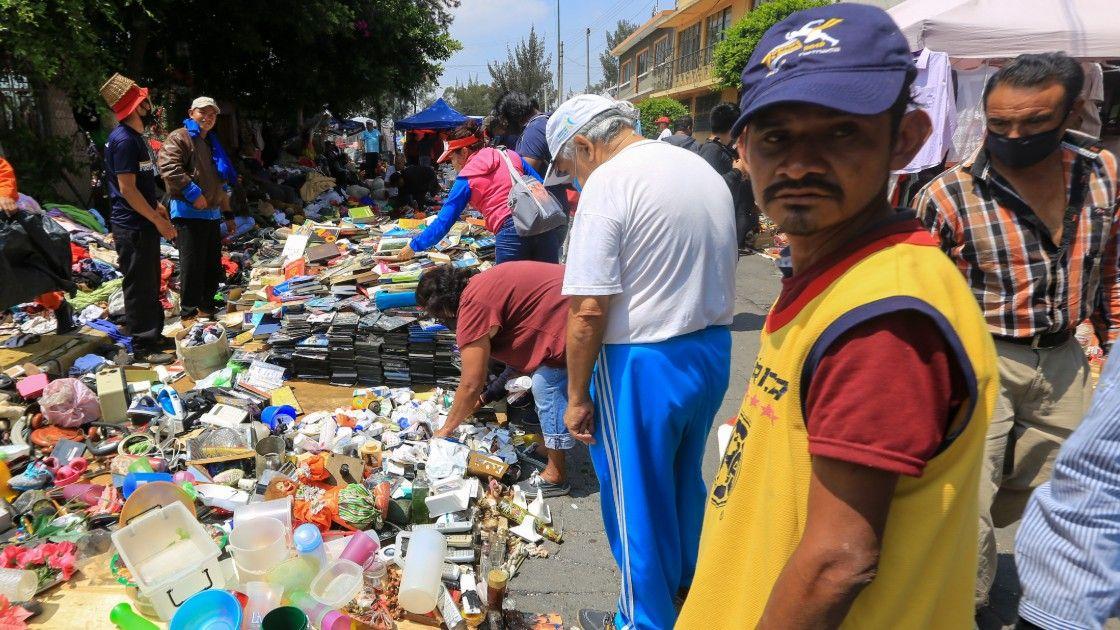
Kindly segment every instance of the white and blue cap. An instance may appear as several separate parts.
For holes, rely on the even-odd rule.
[[[544,186],[550,186],[568,183],[573,179],[571,173],[556,172],[556,158],[569,140],[592,123],[615,114],[632,116],[633,106],[627,102],[620,102],[604,96],[592,94],[582,94],[573,97],[561,104],[549,117],[546,127],[546,140],[553,159],[544,177]]]

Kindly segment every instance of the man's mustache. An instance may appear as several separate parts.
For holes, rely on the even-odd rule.
[[[809,176],[796,180],[784,180],[767,187],[763,192],[763,199],[768,202],[774,200],[780,194],[784,192],[797,192],[824,193],[839,199],[843,197],[843,190],[837,185],[817,176]]]

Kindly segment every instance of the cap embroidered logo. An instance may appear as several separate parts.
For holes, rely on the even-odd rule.
[[[786,42],[773,47],[760,62],[769,69],[767,76],[772,75],[781,69],[787,56],[799,52],[799,56],[837,52],[841,51],[840,40],[830,35],[824,31],[843,22],[842,18],[814,19],[806,23],[798,29],[785,34]]]

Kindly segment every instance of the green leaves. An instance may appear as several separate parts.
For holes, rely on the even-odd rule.
[[[758,6],[729,28],[725,39],[717,45],[713,54],[714,67],[713,71],[719,81],[718,88],[739,88],[741,81],[741,74],[762,37],[769,28],[795,12],[814,7],[832,4],[832,0],[772,0]]]
[[[639,111],[643,134],[647,138],[657,138],[660,131],[655,121],[662,116],[667,116],[670,120],[674,120],[678,117],[691,113],[685,105],[671,98],[663,97],[646,99],[637,105]]]

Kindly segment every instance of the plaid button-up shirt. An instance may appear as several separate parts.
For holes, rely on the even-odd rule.
[[[1080,322],[1090,318],[1106,351],[1120,336],[1120,199],[1117,188],[1117,157],[1100,149],[1092,138],[1072,131],[1066,135],[1061,146],[1065,176],[1069,184],[1061,243],[1055,244],[1047,227],[1000,174],[994,171],[983,147],[970,159],[943,173],[920,192],[914,203],[922,222],[940,239],[941,245],[969,282],[994,335],[1022,338],[1074,329]],[[1069,198],[1085,180],[1080,207],[1071,211]],[[1077,175],[1085,171],[1087,180]]]

